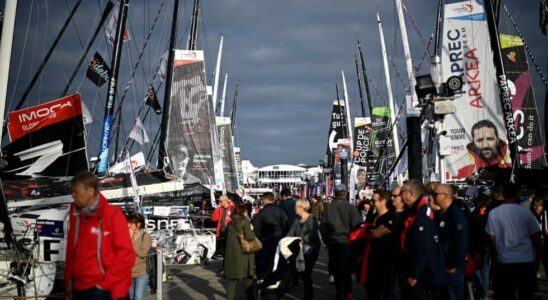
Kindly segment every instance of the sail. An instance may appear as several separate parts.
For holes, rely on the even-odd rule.
[[[520,37],[502,34],[500,36],[503,61],[512,97],[512,107],[514,114],[514,118],[517,129],[517,137],[520,156],[520,167],[528,169],[538,169],[546,166],[545,154],[541,136],[540,123],[532,86],[532,77],[529,68],[524,44]]]
[[[511,167],[510,160],[496,80],[496,75],[483,1],[450,1],[445,6],[441,57],[442,63],[443,82],[454,75],[461,78],[463,82],[463,88],[457,92],[453,102],[456,110],[455,114],[446,115],[444,123],[444,129],[447,133],[447,147],[451,150],[451,154],[445,158],[446,166],[446,178],[457,179],[464,179],[483,167],[497,165],[502,168]]]
[[[226,191],[234,193],[238,188],[237,172],[235,158],[233,141],[231,125],[231,120],[227,117],[217,117],[217,127],[219,138],[219,145],[220,155],[222,159],[223,163],[223,168],[224,180]]]
[[[82,103],[79,93],[28,108],[8,113],[8,131],[10,139],[10,144],[3,148],[4,157],[8,164],[3,170],[3,179],[20,176],[30,177],[43,176],[61,177],[74,175],[79,172],[88,168],[86,151],[84,126],[82,112]]]
[[[393,136],[390,125],[390,108],[387,106],[377,106],[379,107],[374,107],[371,116],[371,122],[369,134],[369,151],[367,155],[367,186],[374,187],[384,182],[383,178],[393,165],[396,157],[393,145]]]
[[[207,93],[203,51],[176,50],[175,54],[171,92],[171,101],[167,131],[166,148],[167,156],[174,172],[185,184],[198,183],[209,186],[213,180],[214,172],[212,145],[212,135],[211,116],[213,112]]]
[[[366,185],[367,163],[367,155],[369,151],[370,143],[369,139],[370,137],[370,133],[371,119],[369,118],[355,118],[354,125],[354,147],[352,156],[353,158],[353,164],[350,176],[350,202],[353,203],[359,198],[360,191],[364,190]]]

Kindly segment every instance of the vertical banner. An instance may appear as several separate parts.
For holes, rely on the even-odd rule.
[[[442,60],[442,72],[444,81],[453,76],[459,76],[463,82],[462,90],[457,92],[456,97],[453,102],[457,113],[445,116],[444,128],[447,132],[448,146],[451,150],[451,154],[445,158],[447,173],[443,175],[450,179],[464,179],[484,167],[494,165],[504,168],[511,167],[502,115],[502,111],[497,88],[496,75],[483,1],[453,1],[445,6],[445,12],[443,29]]]
[[[237,174],[234,151],[232,133],[231,126],[231,122],[230,118],[226,117],[217,117],[217,128],[219,136],[219,144],[220,156],[223,162],[223,166],[224,180],[226,190],[233,193],[238,189],[237,180]]]
[[[210,186],[214,177],[214,171],[211,122],[212,108],[207,93],[203,51],[176,50],[175,54],[171,95],[170,116],[167,129],[166,150],[172,168],[176,175],[183,180],[185,184],[195,183]]]
[[[512,106],[515,126],[516,124],[520,163],[520,167],[528,169],[539,169],[546,166],[546,162],[544,148],[541,137],[540,122],[533,91],[532,84],[532,79],[527,60],[524,44],[520,37],[501,34],[500,37],[504,67],[505,68],[512,99]]]
[[[376,187],[384,182],[384,178],[392,166],[395,160],[395,150],[393,146],[393,138],[392,129],[390,126],[390,108],[387,106],[381,106],[379,107],[374,107],[371,116],[371,120],[369,140],[369,151],[367,157],[367,186],[372,187]]]
[[[18,111],[9,112],[8,117],[8,131],[11,143],[3,148],[4,159],[9,163],[3,170],[4,179],[11,175],[26,176],[53,176],[57,177],[72,176],[79,172],[88,168],[85,140],[85,135],[82,111],[82,103],[79,93]]]
[[[333,149],[337,149],[337,143],[340,139],[345,138],[345,132],[346,126],[344,120],[344,112],[345,110],[343,101],[334,100],[333,105],[329,127],[328,136],[328,140],[326,154],[328,158],[327,167],[334,167],[333,160]]]
[[[370,144],[371,118],[355,118],[354,125],[354,147],[352,155],[353,163],[350,176],[350,199],[351,203],[355,203],[359,196],[360,191],[365,190],[367,174],[367,155],[370,148]]]
[[[243,186],[243,178],[241,158],[241,149],[238,147],[234,147],[235,163],[236,163],[237,177],[238,187]]]

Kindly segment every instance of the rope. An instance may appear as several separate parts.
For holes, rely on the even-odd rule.
[[[402,5],[404,13],[409,19],[415,31],[416,31],[420,38],[426,51],[428,52],[429,56],[431,56],[433,55],[429,47],[430,42],[426,43],[426,42],[424,38],[418,28],[418,26],[415,20],[407,8],[407,6],[406,5]]]
[[[504,9],[512,24],[517,34],[521,39],[523,41],[524,47],[530,59],[533,64],[543,83],[545,88],[548,88],[548,83],[546,78],[542,72],[541,69],[536,61],[536,60],[527,44],[516,23],[510,13],[506,5],[504,3],[503,5]]]
[[[402,77],[399,71],[395,65],[390,55],[387,52],[387,56],[393,69],[394,69],[395,73],[403,87],[406,91],[407,92],[409,92],[409,89],[405,83],[405,82]]]

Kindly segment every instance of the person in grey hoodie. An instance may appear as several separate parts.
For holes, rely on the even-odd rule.
[[[324,241],[327,244],[330,263],[333,263],[334,269],[334,275],[337,297],[337,299],[352,299],[351,256],[351,250],[348,239],[348,234],[360,223],[361,219],[358,210],[348,202],[347,197],[348,191],[345,185],[340,184],[335,187],[335,198],[333,202],[327,205],[322,216],[320,227],[320,232]]]

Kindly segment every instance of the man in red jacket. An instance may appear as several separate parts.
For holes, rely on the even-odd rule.
[[[85,171],[74,176],[71,182],[73,202],[69,209],[69,228],[67,240],[65,271],[64,279],[68,298],[77,299],[122,299],[127,298],[131,282],[131,270],[135,260],[135,253],[131,242],[127,223],[123,213],[120,209],[109,204],[104,196],[99,193],[97,180],[92,173]]]
[[[216,249],[216,254],[224,256],[225,242],[225,232],[227,227],[231,220],[231,213],[234,206],[233,202],[225,195],[221,195],[219,198],[219,204],[212,214],[211,219],[212,221],[217,222],[216,233],[217,238]]]

